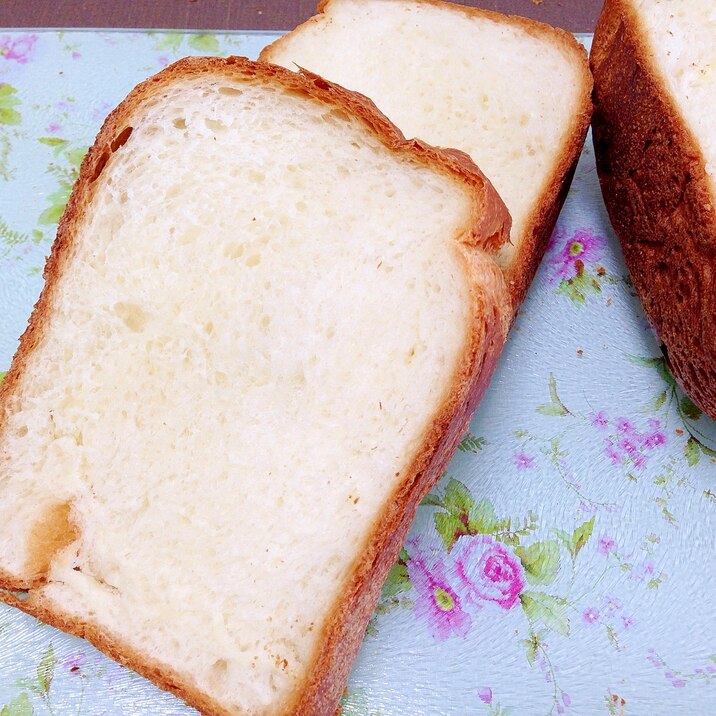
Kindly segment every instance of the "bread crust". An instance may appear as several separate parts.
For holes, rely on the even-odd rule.
[[[455,243],[469,279],[472,323],[466,327],[465,347],[450,389],[429,424],[422,446],[409,461],[393,494],[379,514],[347,578],[340,597],[323,624],[303,687],[297,690],[295,702],[282,704],[280,713],[310,716],[335,713],[347,678],[386,575],[396,558],[417,506],[441,474],[465,428],[474,407],[485,390],[504,343],[510,312],[509,296],[500,270],[486,252],[496,252],[508,237],[510,216],[491,184],[465,154],[455,151],[442,151],[417,140],[406,140],[397,128],[364,97],[333,84],[309,72],[294,73],[276,66],[235,58],[185,58],[137,86],[108,117],[83,162],[44,271],[45,284],[7,376],[0,388],[0,445],[30,356],[40,344],[51,317],[59,279],[72,254],[74,238],[96,191],[96,180],[111,156],[128,137],[134,113],[170,83],[204,74],[278,84],[331,106],[338,107],[361,119],[390,150],[453,176],[471,188],[474,200],[468,231]],[[22,601],[10,592],[0,592],[1,600],[67,632],[86,639],[105,653],[208,715],[228,716],[229,712],[175,671],[137,651],[89,619],[81,619],[66,613],[42,592],[47,575],[32,579],[0,570],[0,590],[29,590],[29,596]]]
[[[612,224],[621,243],[632,281],[664,352],[673,375],[687,393],[711,418],[716,418],[716,220],[713,191],[705,169],[706,163],[697,141],[683,119],[677,103],[660,74],[649,43],[633,5],[627,0],[607,0],[594,37],[591,62],[595,80],[594,146],[601,187]]]
[[[577,42],[573,35],[563,30],[531,19],[438,0],[409,0],[415,2],[451,9],[470,18],[479,18],[507,24],[520,29],[531,36],[557,44],[565,55],[572,57],[580,75],[580,99],[562,147],[543,186],[539,199],[526,221],[524,237],[510,264],[503,269],[513,304],[513,322],[525,298],[546,250],[553,230],[569,189],[591,120],[593,83],[585,48]],[[292,33],[319,21],[334,0],[320,0],[316,15],[294,29]],[[274,50],[284,44],[287,36],[283,36],[262,50],[259,60],[270,62]],[[388,2],[401,2],[405,0],[384,0]]]

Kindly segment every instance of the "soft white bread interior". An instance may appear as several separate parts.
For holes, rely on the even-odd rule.
[[[31,590],[25,601],[2,598],[93,643],[209,714],[333,714],[380,588],[420,499],[438,477],[490,376],[508,328],[509,297],[501,272],[489,255],[507,238],[510,217],[492,188],[468,158],[408,141],[364,99],[312,76],[243,60],[191,59],[178,63],[136,88],[107,121],[84,163],[46,269],[47,283],[0,394],[0,587]]]
[[[437,146],[454,147],[468,153],[492,181],[510,211],[512,222],[511,243],[504,246],[498,260],[506,274],[516,309],[523,300],[544,251],[572,176],[570,172],[581,150],[591,114],[591,80],[585,51],[570,34],[537,22],[433,0],[325,0],[319,6],[319,14],[266,48],[260,58],[290,68],[303,67],[368,96],[409,137],[418,137]]]
[[[595,34],[591,59],[595,78],[594,142],[598,168],[605,201],[639,297],[656,332],[674,376],[697,404],[712,417],[716,418],[716,174],[716,125],[713,118],[716,107],[716,7],[712,0],[607,0]]]
[[[716,189],[716,124],[713,119],[716,101],[716,4],[707,0],[634,0],[634,9],[643,24],[646,45],[659,75],[678,106],[686,125],[699,142],[712,190]]]

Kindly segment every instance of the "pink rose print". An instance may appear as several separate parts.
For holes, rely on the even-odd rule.
[[[556,251],[549,261],[552,271],[552,283],[558,283],[564,279],[568,280],[581,272],[586,264],[590,264],[599,261],[605,242],[604,238],[595,234],[591,229],[578,229],[572,236],[568,236],[564,230],[558,228],[553,234],[549,251]]]
[[[600,411],[590,416],[591,424],[596,427],[600,429],[605,429],[608,425],[608,420],[604,411]]]
[[[453,634],[464,638],[469,632],[471,625],[471,617],[462,610],[460,598],[450,584],[446,576],[445,562],[436,557],[432,557],[429,564],[423,555],[416,553],[411,556],[407,566],[409,577],[418,594],[414,608],[416,616],[423,619],[427,624],[431,634],[436,640],[443,641],[447,639]]]
[[[525,585],[525,579],[523,567],[517,558],[491,537],[486,535],[479,535],[474,537],[461,538],[456,545],[458,549],[455,564],[456,571],[465,590],[466,598],[476,604],[483,600],[495,602],[506,610],[515,606]]]
[[[8,35],[0,36],[0,57],[9,60],[14,60],[20,64],[25,64],[29,61],[29,56],[39,36],[32,34],[27,35],[22,35],[15,39]]]
[[[493,693],[491,687],[484,687],[479,689],[478,690],[478,696],[482,702],[488,705],[491,705],[493,700]]]

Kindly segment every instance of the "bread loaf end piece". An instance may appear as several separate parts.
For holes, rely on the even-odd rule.
[[[591,59],[595,82],[594,144],[601,187],[612,224],[621,243],[633,282],[674,376],[691,398],[711,417],[716,419],[716,215],[715,211],[716,139],[712,113],[716,104],[716,67],[713,63],[713,39],[716,26],[712,3],[705,0],[607,0],[595,34]]]

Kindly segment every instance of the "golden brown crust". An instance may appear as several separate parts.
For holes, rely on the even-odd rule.
[[[150,680],[161,688],[175,694],[207,716],[235,716],[200,691],[191,687],[179,674],[166,666],[150,659],[129,646],[120,639],[91,623],[77,619],[63,612],[60,608],[42,599],[41,595],[30,592],[27,598],[21,599],[9,592],[0,591],[0,601],[15,607],[43,622],[74,636],[85,639],[98,649],[118,662]]]
[[[553,229],[567,195],[586,136],[592,115],[592,88],[593,84],[586,51],[576,40],[573,35],[561,29],[524,17],[506,15],[492,11],[436,0],[409,0],[448,8],[472,18],[476,17],[514,26],[532,36],[543,40],[547,39],[561,49],[566,56],[572,57],[580,73],[578,109],[574,115],[559,155],[554,162],[550,176],[545,181],[542,193],[525,225],[524,237],[510,264],[504,270],[513,305],[513,321],[526,295],[545,252]],[[291,32],[300,32],[302,28],[318,22],[334,0],[320,0],[316,15],[297,27]],[[258,59],[271,62],[272,54],[288,40],[286,34],[262,50]],[[399,3],[405,0],[391,0]]]
[[[579,109],[574,115],[559,156],[554,161],[552,172],[532,213],[526,223],[525,235],[509,266],[503,271],[513,300],[513,321],[525,298],[546,250],[555,225],[569,190],[589,127],[592,115],[592,76],[588,66],[586,51],[572,36],[568,36],[579,51],[581,75]]]
[[[185,58],[137,87],[108,117],[84,161],[45,269],[46,283],[0,393],[0,440],[29,355],[42,340],[63,268],[71,256],[73,239],[95,192],[96,180],[110,157],[128,138],[133,117],[144,101],[157,95],[163,87],[180,80],[207,73],[274,83],[347,111],[363,120],[389,149],[410,159],[456,176],[473,190],[474,200],[470,229],[456,249],[463,254],[471,288],[473,324],[466,333],[466,347],[452,389],[436,412],[419,454],[412,460],[394,494],[379,518],[347,581],[343,597],[326,620],[306,682],[295,703],[282,705],[286,714],[314,715],[334,713],[383,581],[396,558],[418,502],[439,477],[488,382],[504,341],[509,310],[508,294],[498,267],[482,250],[496,251],[508,237],[510,216],[489,182],[464,153],[439,150],[417,140],[408,140],[363,96],[350,92],[307,72],[293,73],[285,69],[240,58]],[[189,684],[178,673],[148,658],[94,624],[65,614],[42,594],[41,580],[29,580],[0,571],[0,589],[31,588],[30,597],[21,601],[8,592],[0,593],[0,599],[67,632],[88,639],[96,647],[207,714],[225,716],[228,711]]]
[[[413,459],[390,499],[386,503],[363,547],[342,591],[344,598],[337,604],[324,627],[315,665],[310,671],[310,680],[294,713],[303,716],[332,713],[344,687],[351,666],[363,640],[366,625],[375,608],[383,584],[400,551],[419,504],[443,473],[467,427],[471,416],[487,388],[502,349],[510,315],[510,305],[499,297],[504,293],[504,282],[499,268],[485,257],[465,249],[463,255],[467,271],[472,277],[473,324],[469,332],[468,348],[456,373],[453,390],[432,421],[421,450]]]
[[[671,371],[687,393],[711,418],[716,418],[716,219],[713,194],[705,169],[705,160],[696,140],[684,122],[677,103],[661,77],[633,5],[625,0],[607,0],[595,34],[591,59],[595,82],[594,146],[602,192],[636,290],[663,347]]]

